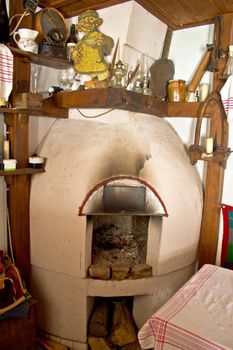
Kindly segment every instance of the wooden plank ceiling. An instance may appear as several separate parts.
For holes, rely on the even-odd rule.
[[[213,22],[216,15],[219,15],[233,12],[233,0],[135,0],[149,12],[161,20],[174,30],[189,27],[196,26]],[[97,10],[122,3],[130,0],[40,0],[38,4],[42,7],[50,6],[54,7],[61,11],[66,18],[75,16],[88,9],[93,9]]]

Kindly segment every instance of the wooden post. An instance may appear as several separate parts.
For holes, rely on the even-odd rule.
[[[223,72],[227,62],[227,57],[229,45],[233,44],[233,13],[228,13],[230,14],[224,14],[223,17],[223,22],[222,43],[222,48],[225,53],[226,53],[225,57],[220,58],[217,62],[217,66],[218,72],[214,73],[213,80],[213,90],[220,91],[226,81],[227,80],[223,78]],[[219,34],[219,33],[217,31],[216,36],[217,38]]]
[[[215,264],[218,239],[219,224],[221,203],[223,185],[224,175],[224,169],[223,164],[219,163],[220,162],[208,161],[207,167],[204,194],[204,201],[199,250],[199,256],[198,260],[199,268],[206,263]],[[214,138],[215,144],[220,145],[227,150],[228,136],[228,127],[227,118],[220,100],[217,104],[215,101],[215,106],[210,126],[210,136]]]
[[[11,235],[13,252],[16,264],[20,271],[27,286],[29,286],[30,270],[30,244],[29,221],[29,205],[30,183],[30,175],[13,175],[11,176],[6,176],[5,178],[7,185],[7,203],[9,214],[10,229]],[[4,117],[8,133],[9,131],[10,149],[10,157],[17,160],[17,168],[23,168],[27,166],[29,154],[28,143],[28,115],[20,114],[15,114],[5,113]],[[13,86],[14,88],[11,97],[11,104],[14,108],[14,99],[15,93],[22,92],[28,92],[30,89],[30,64],[28,60],[22,57],[14,57],[14,67]],[[10,3],[10,17],[16,13],[23,13],[24,9],[23,4],[23,0],[12,0]],[[26,21],[27,27],[30,25],[30,16],[29,16],[23,20]],[[25,26],[25,22],[22,23],[20,27]]]
[[[9,212],[9,218],[11,235],[13,252],[16,264],[22,274],[23,277],[27,284],[29,283],[30,269],[30,245],[29,222],[29,204],[30,182],[30,178],[28,175],[22,176],[23,175],[17,176],[5,176],[8,190],[7,193],[7,204]],[[28,160],[28,116],[15,114],[5,114],[5,122],[9,131],[10,149],[10,157],[17,160],[17,168],[22,168],[27,166]]]
[[[9,217],[11,236],[13,252],[16,265],[21,273],[23,278],[26,283],[27,288],[29,287],[30,275],[30,245],[29,222],[29,204],[30,182],[30,177],[27,175],[22,175],[18,176],[16,175],[14,176],[7,176],[6,181],[8,190],[7,193],[7,202],[9,213]]]
[[[218,240],[220,212],[224,179],[224,168],[218,163],[208,162],[207,167],[204,194],[204,203],[199,252],[199,267],[206,263],[210,263],[215,264]],[[222,48],[227,54],[229,45],[233,44],[233,13],[228,14],[224,14],[223,19]],[[217,60],[217,64],[218,72],[214,73],[213,80],[213,91],[220,91],[227,79],[223,79],[223,72],[228,59],[227,55]],[[223,114],[219,108],[214,108],[213,117],[211,118],[210,131],[211,136],[217,135],[218,141],[220,137],[219,132],[221,129],[221,121],[227,123],[226,119],[226,115]],[[217,31],[217,38],[219,33]]]

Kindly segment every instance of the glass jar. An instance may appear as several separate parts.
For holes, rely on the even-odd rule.
[[[168,102],[185,102],[186,96],[186,82],[187,81],[179,79],[181,80],[169,80],[167,90],[167,96]]]

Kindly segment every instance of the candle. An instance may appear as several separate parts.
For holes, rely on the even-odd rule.
[[[3,159],[9,159],[9,155],[10,149],[9,144],[9,140],[4,140],[3,143]]]
[[[209,84],[205,83],[204,83],[200,85],[200,100],[201,102],[205,101],[206,97],[208,96],[209,90]]]
[[[212,137],[208,137],[207,139],[206,137],[206,153],[209,154],[213,153],[213,139]]]

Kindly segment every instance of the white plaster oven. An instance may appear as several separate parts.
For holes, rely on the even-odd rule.
[[[202,186],[195,168],[191,165],[185,148],[177,134],[165,120],[149,115],[117,110],[113,110],[104,117],[88,120],[81,117],[76,119],[58,120],[50,130],[39,150],[39,154],[47,158],[46,172],[33,177],[31,189],[31,249],[32,271],[32,294],[39,302],[39,324],[42,329],[58,337],[70,340],[79,344],[79,349],[86,349],[88,319],[96,296],[134,296],[133,315],[136,323],[139,328],[161,305],[167,301],[194,272],[198,245],[202,210]],[[91,262],[93,215],[102,215],[104,211],[102,205],[102,193],[104,185],[112,185],[143,186],[146,194],[146,210],[133,215],[149,215],[146,263],[152,266],[152,277],[133,280],[127,279],[121,281],[89,279],[86,275]]]

